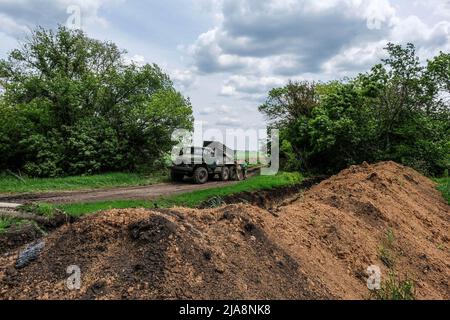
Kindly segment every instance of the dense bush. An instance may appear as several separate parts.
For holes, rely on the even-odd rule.
[[[450,55],[442,53],[425,66],[421,65],[415,54],[414,46],[409,44],[406,48],[390,44],[386,47],[390,56],[367,73],[345,82],[334,81],[326,84],[302,82],[289,84],[282,88],[272,89],[266,101],[260,108],[274,126],[281,130],[281,158],[286,169],[297,169],[318,173],[334,173],[350,165],[368,161],[393,160],[415,168],[426,174],[439,175],[450,167],[450,109],[448,97],[450,90]]]
[[[93,173],[120,170],[132,170],[141,165],[152,165],[172,148],[171,133],[176,128],[192,129],[193,116],[190,101],[177,92],[168,76],[156,65],[139,66],[125,63],[124,54],[114,44],[90,39],[82,31],[72,31],[61,26],[56,32],[38,28],[20,49],[12,50],[7,60],[0,60],[0,86],[5,90],[0,96],[0,169],[20,170],[30,175],[42,177]]]

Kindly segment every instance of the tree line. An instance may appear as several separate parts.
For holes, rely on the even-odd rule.
[[[193,125],[193,116],[191,102],[177,91],[169,77],[155,64],[138,65],[126,62],[126,52],[118,48],[114,43],[95,40],[88,37],[81,31],[60,27],[55,31],[38,28],[16,49],[11,52],[6,59],[0,60],[0,118],[0,171],[6,169],[22,172],[30,176],[45,177],[99,173],[109,171],[135,170],[141,166],[156,166],[172,146],[171,135],[174,129],[179,128],[191,130]]]
[[[422,64],[418,57],[413,43],[403,46],[389,43],[386,48],[387,57],[369,71],[350,79],[323,83],[307,82],[289,82],[286,86],[271,90],[266,100],[259,108],[269,121],[272,127],[280,129],[281,158],[284,169],[316,173],[332,174],[353,164],[391,160],[410,166],[428,175],[443,175],[450,167],[450,54],[442,53]]]

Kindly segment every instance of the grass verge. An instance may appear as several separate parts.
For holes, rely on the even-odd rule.
[[[196,191],[179,195],[164,197],[152,200],[120,200],[86,203],[79,203],[60,205],[55,207],[71,215],[77,217],[84,215],[93,213],[104,210],[131,208],[168,208],[176,206],[190,207],[194,207],[206,200],[215,197],[223,197],[229,195],[247,191],[251,191],[281,187],[295,184],[301,182],[303,178],[299,173],[281,173],[275,176],[257,176],[233,185],[228,186]]]
[[[25,221],[17,219],[12,218],[0,217],[0,234],[4,233],[11,227],[17,225],[15,226],[25,223]]]
[[[149,175],[133,173],[111,173],[88,176],[80,176],[56,178],[23,178],[5,174],[0,174],[0,193],[19,193],[42,192],[77,190],[85,190],[118,187],[149,185],[167,180],[167,174],[161,172]]]

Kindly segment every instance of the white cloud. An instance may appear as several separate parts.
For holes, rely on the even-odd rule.
[[[304,1],[276,1],[228,0],[222,4],[223,23],[200,35],[197,40],[189,49],[199,71],[208,73],[219,72],[233,72],[260,73],[268,70],[273,73],[285,75],[319,70],[322,63],[356,41],[376,40],[385,35],[394,20],[395,10],[387,0],[368,1],[364,0]]]
[[[239,118],[231,117],[223,117],[221,118],[215,122],[215,126],[234,127],[238,127],[242,126],[242,122]]]
[[[12,36],[17,36],[24,33],[28,32],[29,30],[26,26],[18,24],[14,19],[4,14],[0,13],[0,31],[1,31],[6,34]]]
[[[319,1],[283,0],[277,1],[227,0],[220,6],[223,18],[220,24],[200,35],[188,49],[199,72],[209,74],[219,72],[234,75],[221,88],[220,95],[234,97],[257,83],[251,78],[244,83],[236,79],[236,75],[265,78],[276,77],[283,79],[301,77],[306,74],[319,74],[330,75],[334,72],[338,76],[362,71],[378,61],[383,55],[383,47],[390,41],[399,43],[414,42],[418,47],[418,52],[433,52],[447,48],[449,43],[449,21],[435,21],[431,26],[413,14],[402,18],[397,11],[402,7],[394,6],[390,0],[331,0]],[[449,2],[440,1],[441,11],[450,10]],[[265,87],[258,84],[258,88]],[[434,9],[429,5],[430,10]]]
[[[211,107],[207,107],[200,110],[199,114],[202,115],[223,115],[225,114],[232,115],[233,110],[232,109],[232,108],[226,105],[219,105],[221,106]]]
[[[170,73],[172,79],[174,83],[179,89],[184,90],[191,88],[196,85],[197,81],[197,77],[193,71],[188,69],[180,70],[182,69],[175,69],[174,71]]]
[[[142,66],[146,64],[146,60],[144,56],[137,54],[136,55],[130,56],[128,56],[128,55],[124,57],[124,63],[127,65],[131,65],[133,64],[138,66]]]
[[[220,94],[224,96],[240,96],[240,98],[244,98],[252,100],[263,100],[267,93],[269,91],[273,88],[282,86],[286,84],[287,80],[283,78],[279,77],[265,77],[247,76],[235,75],[229,78],[223,85]]]
[[[37,25],[54,28],[59,24],[65,25],[72,13],[67,11],[69,8],[78,7],[81,17],[81,26],[83,29],[89,26],[102,27],[106,27],[108,24],[106,20],[102,18],[99,12],[104,6],[119,3],[125,0],[92,0],[88,1],[82,0],[0,0],[0,11],[1,15],[0,26],[0,32],[16,37],[20,34],[26,33],[29,29],[33,29]]]

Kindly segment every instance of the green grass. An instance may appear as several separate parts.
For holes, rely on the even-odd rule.
[[[436,181],[439,185],[438,184],[438,188],[442,193],[444,197],[448,202],[450,205],[450,177],[448,177],[444,178],[436,179]]]
[[[24,224],[26,222],[18,219],[11,218],[1,217],[0,218],[0,234],[1,234],[7,231],[11,226]]]
[[[136,186],[153,184],[164,181],[168,175],[164,173],[157,173],[152,175],[148,175],[132,173],[110,173],[90,176],[81,176],[57,178],[18,178],[11,175],[4,174],[0,175],[0,193],[20,193],[43,192],[96,189],[116,187]]]
[[[386,233],[385,237],[382,242],[381,246],[379,250],[379,257],[382,262],[389,268],[393,268],[395,264],[396,257],[395,250],[394,246],[395,236],[392,230],[388,230]]]
[[[404,279],[400,279],[394,271],[390,271],[387,280],[383,281],[380,290],[376,290],[371,293],[372,298],[378,300],[415,300],[415,285],[413,280],[407,277]]]
[[[253,177],[234,185],[203,190],[152,200],[119,200],[88,203],[81,203],[67,204],[56,207],[70,215],[78,217],[84,215],[94,213],[98,211],[113,209],[136,208],[168,208],[176,206],[190,207],[194,207],[206,200],[215,197],[221,197],[242,192],[273,188],[296,184],[302,181],[302,176],[297,173],[281,173],[275,176],[259,176]]]
[[[21,211],[27,212],[38,215],[44,217],[52,218],[53,217],[55,213],[55,209],[56,209],[54,205],[46,203],[39,203],[35,204],[27,204],[20,207]]]

